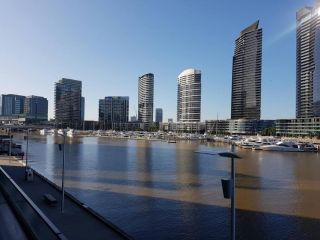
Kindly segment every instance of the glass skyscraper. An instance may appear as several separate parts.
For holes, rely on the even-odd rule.
[[[20,115],[24,113],[24,106],[25,96],[16,95],[12,94],[2,94],[0,98],[0,105],[1,115],[5,116]]]
[[[150,73],[149,73],[139,77],[138,88],[138,120],[141,122],[145,123],[145,127],[147,128],[152,124],[153,120],[153,113],[154,91],[154,74]]]
[[[261,72],[262,50],[262,30],[259,26],[259,20],[243,30],[235,42],[235,47],[233,59],[232,80],[232,88],[231,111],[231,119],[260,119],[261,111]]]
[[[82,86],[82,82],[77,80],[63,78],[55,83],[55,120],[57,127],[61,127],[64,128],[68,127],[73,128],[79,128],[82,126],[81,117],[81,102]]]
[[[296,45],[297,56],[296,81],[296,118],[307,118],[320,116],[320,1],[318,0],[313,8],[308,6],[301,9],[297,12],[296,18],[297,22]]]
[[[156,108],[156,112],[155,121],[158,123],[162,123],[163,121],[163,112],[162,108]]]
[[[48,119],[48,101],[46,98],[32,95],[33,96],[27,96],[25,99],[24,108],[24,112],[25,116],[30,120],[28,121],[47,121]]]
[[[99,100],[99,120],[100,128],[105,130],[106,129],[113,129],[114,124],[116,124],[127,123],[129,118],[129,97],[125,96],[126,97],[118,96],[109,96]]]
[[[177,122],[200,122],[201,108],[201,71],[194,69],[185,69],[178,77],[177,103]]]

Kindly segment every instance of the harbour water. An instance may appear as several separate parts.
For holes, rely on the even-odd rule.
[[[223,198],[220,179],[230,177],[230,160],[222,157],[194,153],[198,151],[230,151],[229,145],[182,141],[175,144],[158,141],[107,139],[100,137],[82,137],[80,138],[67,138],[66,155],[66,189],[71,193],[128,233],[136,239],[229,239],[230,220],[229,211],[229,200]],[[320,239],[320,157],[318,153],[296,153],[270,152],[235,149],[242,158],[236,161],[237,219],[237,239]],[[61,184],[62,155],[57,144],[63,142],[61,137],[35,135],[30,137],[29,148],[29,162],[31,166],[59,185]],[[23,143],[22,136],[16,136]]]

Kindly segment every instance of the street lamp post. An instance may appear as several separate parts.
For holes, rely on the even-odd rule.
[[[230,180],[222,180],[223,189],[225,198],[231,198],[231,221],[230,219],[231,225],[231,229],[230,236],[231,240],[235,240],[236,238],[236,218],[235,199],[236,195],[235,186],[235,159],[237,158],[241,158],[236,154],[234,152],[234,144],[232,144],[231,147],[231,152],[212,153],[208,152],[198,152],[196,153],[211,155],[218,155],[222,157],[230,158],[231,160],[231,176]],[[223,184],[225,183],[226,185]]]
[[[12,135],[11,137],[12,131],[11,133],[11,128],[9,128],[9,139],[10,137],[9,146],[9,156],[13,155],[12,154]]]
[[[26,142],[27,140],[26,147],[26,166],[24,167],[26,167],[25,171],[29,170],[28,169],[28,144],[29,140],[28,142],[29,138],[29,129],[27,129],[27,133]]]
[[[62,150],[62,185],[61,187],[62,191],[61,195],[62,193],[61,202],[61,211],[63,214],[64,210],[64,191],[65,193],[64,186],[64,179],[65,163],[65,143],[66,133],[64,129],[63,131],[63,135],[62,133],[63,139],[62,149],[61,148],[61,144],[59,144],[59,148],[60,152]]]
[[[235,158],[240,158],[239,156],[234,153],[234,144],[232,144],[231,148],[231,152],[227,152],[219,153],[220,156],[225,157],[231,158],[231,180],[230,178],[231,190],[230,194],[231,196],[231,239],[234,240],[236,239],[236,218],[235,199],[236,195],[235,182]]]

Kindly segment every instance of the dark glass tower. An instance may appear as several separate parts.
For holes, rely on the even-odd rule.
[[[57,127],[66,128],[66,127],[75,128],[81,128],[81,102],[82,86],[82,82],[77,80],[63,78],[55,83],[55,120]]]
[[[320,117],[320,9],[320,1],[316,1],[315,7],[304,7],[298,11],[296,17],[297,21],[296,46],[297,53],[296,74],[296,117],[301,118]]]
[[[24,112],[27,118],[32,121],[47,121],[48,119],[48,101],[46,98],[38,96],[32,96],[34,95],[30,96],[27,96],[25,99],[24,108]]]
[[[0,98],[0,103],[1,115],[8,116],[16,115],[20,115],[24,113],[24,106],[25,96],[10,94],[2,94]]]
[[[157,120],[154,120],[158,123],[162,123],[163,121],[163,112],[162,108],[156,108],[156,114],[155,119]]]
[[[99,120],[100,128],[105,130],[106,129],[113,129],[114,124],[125,123],[127,123],[129,118],[129,97],[125,96],[126,97],[118,96],[109,96],[99,100]]]
[[[231,119],[260,119],[261,113],[261,72],[262,50],[262,30],[259,26],[259,20],[243,30],[240,34],[239,38],[235,41],[235,47],[233,59],[232,80],[232,88],[231,111]]]

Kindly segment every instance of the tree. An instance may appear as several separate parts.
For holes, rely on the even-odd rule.
[[[262,135],[267,136],[274,136],[276,133],[276,128],[274,127],[267,127],[269,128],[264,128],[261,133]]]

